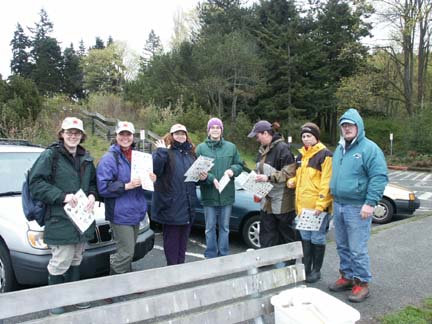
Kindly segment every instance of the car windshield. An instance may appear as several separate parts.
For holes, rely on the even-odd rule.
[[[11,153],[0,153],[0,193],[13,192],[20,192],[25,178],[25,174],[35,161],[40,154],[40,152],[15,152]]]

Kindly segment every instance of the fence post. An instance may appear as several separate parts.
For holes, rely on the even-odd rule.
[[[92,125],[92,135],[95,135],[95,121],[93,117],[91,117]]]

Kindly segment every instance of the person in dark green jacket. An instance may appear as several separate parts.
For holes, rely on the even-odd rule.
[[[31,169],[29,187],[32,197],[45,203],[48,207],[48,211],[45,217],[45,224],[44,241],[51,248],[52,256],[48,265],[48,285],[58,284],[70,281],[77,281],[80,277],[79,267],[82,260],[86,242],[92,237],[95,230],[94,222],[82,235],[64,211],[64,206],[68,203],[74,208],[77,204],[76,192],[82,189],[88,197],[89,201],[85,209],[92,212],[97,194],[96,181],[96,173],[92,157],[80,144],[85,140],[86,136],[84,132],[83,123],[80,119],[73,117],[68,117],[63,120],[58,136],[58,142],[52,145],[44,151],[36,161]],[[60,314],[64,312],[64,308],[60,307],[49,310],[51,314]],[[87,303],[75,305],[79,308],[86,308],[91,306]]]
[[[221,120],[217,118],[211,118],[207,123],[208,138],[202,143],[198,145],[196,151],[197,157],[202,156],[213,158],[214,165],[208,173],[203,175],[205,180],[200,182],[201,198],[201,202],[204,208],[205,220],[206,249],[204,254],[206,258],[212,258],[229,254],[229,223],[231,214],[232,206],[235,200],[235,192],[234,177],[238,176],[243,170],[243,164],[238,151],[236,145],[223,139],[223,124]],[[223,176],[227,176],[231,179],[222,192],[219,192],[219,182]],[[219,228],[218,238],[216,232],[217,223]]]

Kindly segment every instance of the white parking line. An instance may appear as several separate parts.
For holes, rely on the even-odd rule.
[[[421,195],[417,197],[421,200],[427,200],[431,198],[432,197],[432,193],[428,192],[426,192]]]
[[[208,247],[204,244],[203,244],[200,242],[193,239],[190,239],[189,237],[189,241],[196,245],[197,245],[205,249]]]
[[[432,174],[429,174],[420,181],[422,182],[426,182],[432,175]]]
[[[424,173],[420,173],[418,174],[413,178],[412,179],[412,180],[416,180],[417,178],[422,177],[426,174]]]
[[[400,178],[400,180],[404,180],[409,179],[412,177],[412,173],[409,173],[404,176],[405,177]]]
[[[190,252],[186,252],[186,255],[202,259],[206,259],[205,258],[203,254],[192,253]],[[154,247],[152,248],[162,251],[164,250],[162,246],[154,245]]]

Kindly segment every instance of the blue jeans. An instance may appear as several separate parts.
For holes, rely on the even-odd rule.
[[[344,278],[349,279],[357,278],[362,282],[371,282],[370,260],[368,253],[368,242],[370,234],[372,218],[362,219],[360,214],[362,206],[357,206],[341,204],[334,202],[334,220],[336,244],[340,260],[340,271],[344,273]]]
[[[320,228],[318,231],[312,231],[300,230],[301,237],[303,241],[311,241],[312,244],[319,245],[325,245],[326,243],[326,236],[330,219],[330,215],[328,213],[324,218]]]
[[[229,223],[232,209],[232,205],[224,206],[204,207],[205,221],[205,228],[206,244],[207,246],[204,254],[206,258],[212,258],[220,256],[224,256],[229,254]],[[217,225],[219,229],[217,238],[216,229]]]

